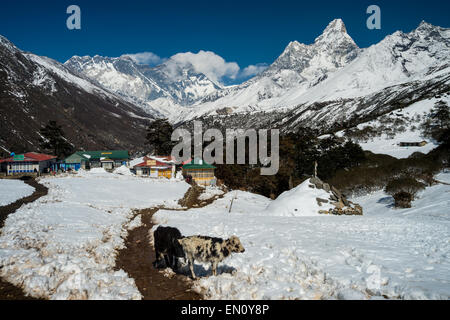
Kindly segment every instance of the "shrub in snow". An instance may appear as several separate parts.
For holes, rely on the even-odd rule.
[[[385,190],[387,194],[393,195],[400,192],[405,192],[410,194],[414,197],[419,191],[424,189],[425,185],[414,178],[410,177],[399,177],[401,178],[396,178],[390,181],[386,187]]]
[[[403,192],[399,192],[393,195],[394,201],[395,199],[395,207],[400,208],[411,208],[411,203],[414,198],[410,193],[401,191]]]
[[[415,195],[421,190],[425,188],[424,184],[411,177],[402,177],[391,180],[385,188],[385,192],[393,196],[395,200],[395,206],[399,208],[411,208],[411,203],[414,199]]]

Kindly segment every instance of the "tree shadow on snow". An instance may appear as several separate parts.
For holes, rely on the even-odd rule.
[[[384,197],[378,200],[377,203],[386,205],[387,208],[394,208],[394,201],[393,197],[389,196],[388,197]]]

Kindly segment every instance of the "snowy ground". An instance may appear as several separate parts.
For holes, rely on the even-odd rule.
[[[232,235],[238,235],[246,249],[245,253],[235,254],[220,264],[218,277],[210,276],[210,266],[197,264],[195,273],[203,277],[194,284],[211,299],[370,299],[394,298],[407,299],[450,299],[450,185],[435,185],[421,193],[411,209],[397,210],[392,207],[393,199],[380,192],[351,200],[364,206],[364,216],[323,216],[299,211],[300,216],[285,214],[292,204],[291,197],[272,201],[264,197],[241,191],[233,191],[206,207],[184,211],[161,210],[154,215],[158,223],[178,227],[184,235],[201,234],[226,238]],[[0,236],[0,256],[1,276],[36,297],[55,299],[137,299],[142,298],[133,281],[124,271],[113,271],[117,249],[122,248],[127,231],[141,224],[140,215],[133,219],[132,208],[146,208],[160,205],[173,209],[190,186],[180,181],[156,180],[110,173],[99,170],[71,175],[41,179],[49,189],[49,194],[35,202],[24,206],[6,220]],[[301,201],[311,203],[304,210],[316,210],[312,195]],[[450,173],[440,173],[436,179],[450,183]],[[204,198],[219,194],[218,190],[209,188]],[[233,198],[231,214],[229,208]]]
[[[20,180],[0,179],[0,206],[5,206],[14,202],[22,198],[29,196],[34,193],[34,188],[26,184]]]
[[[450,102],[450,96],[447,95],[439,99],[434,98],[417,102],[404,109],[395,111],[391,113],[392,117],[396,118],[408,119],[405,127],[406,131],[397,133],[393,138],[385,134],[372,138],[367,141],[355,141],[365,150],[371,151],[376,154],[386,154],[399,159],[407,158],[417,151],[426,154],[438,147],[438,145],[435,141],[423,136],[422,130],[420,128],[421,123],[413,121],[420,115],[424,120],[425,118],[438,101],[445,101],[448,105]],[[426,141],[428,145],[421,147],[399,147],[400,142],[421,142]],[[375,120],[358,125],[359,130],[367,126],[376,127],[380,126],[379,120]],[[339,131],[336,136],[343,136],[343,131]]]
[[[177,200],[183,197],[189,186],[185,182],[175,181],[146,179],[103,172],[81,172],[76,175],[41,179],[42,183],[49,187],[49,194],[35,202],[24,206],[6,219],[0,238],[0,256],[1,276],[12,283],[23,287],[25,292],[36,297],[55,299],[137,299],[142,298],[133,281],[124,271],[114,271],[116,253],[123,245],[127,230],[134,228],[140,224],[140,216],[131,221],[133,208],[147,208],[159,205],[167,207],[178,207]]]
[[[224,191],[218,187],[214,186],[207,186],[209,187],[205,187],[202,193],[199,197],[198,199],[202,201],[208,200],[213,198],[216,196],[220,196],[225,193],[224,192]]]
[[[196,273],[204,277],[195,284],[210,299],[436,299],[450,299],[450,186],[438,185],[425,190],[415,202],[413,209],[397,210],[392,207],[393,199],[380,192],[352,200],[363,205],[364,217],[352,216],[277,216],[272,205],[270,210],[264,210],[271,203],[270,199],[243,192],[229,193],[223,198],[204,208],[180,212],[161,210],[154,215],[159,223],[179,228],[184,235],[199,234],[226,238],[232,235],[239,236],[246,250],[244,254],[235,254],[220,264],[218,277],[210,276],[209,265],[197,265]],[[441,181],[450,181],[450,173],[438,175]],[[231,213],[227,209],[235,196]]]
[[[430,140],[423,137],[416,131],[409,131],[397,134],[393,140],[385,135],[378,138],[375,138],[370,141],[361,143],[360,144],[364,151],[365,150],[370,151],[376,154],[386,154],[398,159],[406,159],[414,153],[419,152],[426,154],[438,147],[438,144]],[[428,145],[421,147],[400,147],[399,144],[401,142],[419,142],[421,141],[427,141]]]
[[[446,183],[450,184],[450,171],[446,172],[444,172],[437,175],[436,175],[435,179],[444,183]]]

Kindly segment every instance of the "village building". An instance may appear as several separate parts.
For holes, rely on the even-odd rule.
[[[190,177],[199,185],[203,186],[216,185],[216,179],[214,173],[216,167],[209,164],[200,159],[195,159],[190,162],[182,166],[183,172],[183,176],[187,178]]]
[[[423,147],[427,145],[427,142],[425,141],[421,141],[423,142],[400,142],[400,147]]]
[[[128,166],[129,164],[129,155],[128,151],[124,150],[108,150],[106,151],[80,151],[76,152],[64,160],[64,166],[65,170],[69,170],[69,169],[78,171],[80,169],[88,170],[94,168],[103,168],[106,170],[112,170],[123,165]]]
[[[56,162],[56,156],[38,153],[30,152],[29,153],[14,155],[8,158],[0,160],[0,167],[2,172],[6,173],[6,175],[20,175],[30,173],[43,173],[51,169]]]
[[[176,168],[175,163],[172,159],[172,157],[152,156],[147,156],[143,158],[143,162],[138,164],[133,167],[135,171],[137,176],[148,176],[154,178],[165,178],[170,179],[175,176],[175,172]]]

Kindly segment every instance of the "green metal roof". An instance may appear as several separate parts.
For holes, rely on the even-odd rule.
[[[189,170],[190,169],[213,169],[217,168],[213,166],[208,164],[204,165],[198,165],[192,164],[194,165],[188,164],[183,166],[183,169]]]
[[[207,162],[202,161],[198,159],[194,159],[189,163],[184,165],[183,168],[184,169],[215,169],[216,167],[206,163]]]
[[[70,164],[77,163],[81,163],[82,160],[86,160],[85,158],[80,155],[76,153],[75,153],[64,159],[64,162]]]
[[[103,151],[78,151],[73,154],[65,159],[66,163],[74,162],[79,162],[82,160],[88,161],[91,160],[99,160],[102,158],[114,160],[120,160],[129,159],[129,154],[127,150],[105,150]]]

